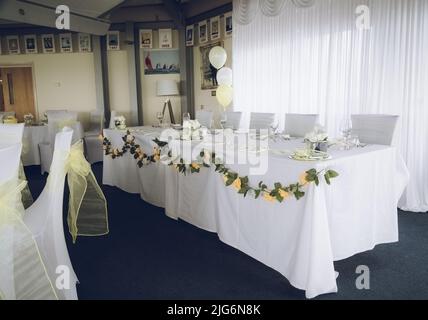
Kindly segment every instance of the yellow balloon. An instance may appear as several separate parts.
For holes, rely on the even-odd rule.
[[[226,62],[227,58],[227,54],[224,48],[223,48],[219,46],[216,46],[212,48],[209,53],[209,59],[210,63],[216,68],[219,69],[223,67]]]
[[[231,86],[227,85],[221,85],[217,88],[216,95],[217,99],[220,104],[225,108],[232,102],[233,98],[233,90]]]

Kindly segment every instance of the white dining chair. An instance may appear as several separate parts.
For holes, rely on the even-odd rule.
[[[73,300],[77,299],[76,284],[78,280],[71,263],[65,240],[63,221],[63,199],[66,170],[66,163],[70,150],[73,134],[73,130],[69,128],[65,128],[56,134],[55,138],[53,158],[46,184],[42,192],[33,205],[28,208],[24,217],[24,221],[33,234],[46,267],[47,273],[51,279],[58,279],[57,267],[61,266],[63,271],[69,275],[69,287],[61,288],[55,287],[56,293],[59,299]]]
[[[358,136],[359,142],[367,144],[391,145],[393,144],[395,129],[399,118],[400,117],[396,115],[374,114],[358,114],[354,115],[351,115],[352,125],[352,134]]]
[[[232,128],[233,130],[237,130],[241,128],[242,114],[242,112],[234,112],[230,111],[228,112],[224,112],[224,113],[226,117],[226,121],[225,128]]]
[[[213,112],[211,111],[197,110],[195,114],[195,119],[198,120],[202,127],[210,128],[212,127],[213,117]]]
[[[264,113],[252,112],[250,116],[250,129],[260,130],[261,129],[268,129],[275,124],[276,117],[274,113]]]
[[[312,132],[319,120],[319,114],[304,114],[286,113],[285,118],[284,133],[289,135],[293,137],[304,137],[307,133]]]
[[[103,147],[102,140],[99,138],[102,133],[104,126],[104,112],[101,110],[93,110],[90,115],[90,126],[89,130],[85,132],[85,136],[84,139],[87,158],[89,163],[93,164],[94,163],[103,161]]]

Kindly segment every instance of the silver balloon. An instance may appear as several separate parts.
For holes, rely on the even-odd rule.
[[[216,78],[219,85],[225,85],[232,86],[233,80],[232,71],[233,70],[227,67],[222,67],[217,73],[217,74]]]

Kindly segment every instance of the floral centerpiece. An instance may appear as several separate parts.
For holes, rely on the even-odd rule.
[[[116,128],[122,130],[126,129],[126,120],[124,116],[118,116],[114,117],[114,123]]]
[[[307,144],[309,150],[314,150],[326,152],[328,147],[328,134],[326,133],[322,127],[315,127],[313,131],[307,134],[306,133],[305,139],[304,139]]]
[[[202,130],[201,125],[198,120],[185,120],[183,123],[183,128],[182,139],[185,140],[200,140],[201,137],[206,130]]]
[[[26,126],[30,126],[32,125],[34,120],[34,116],[30,113],[28,114],[26,114],[23,116],[24,122]]]

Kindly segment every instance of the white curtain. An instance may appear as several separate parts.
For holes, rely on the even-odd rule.
[[[398,127],[398,143],[411,174],[411,181],[400,202],[400,207],[406,210],[420,212],[428,212],[428,0],[234,0],[233,68],[234,72],[234,109],[240,111],[276,112],[281,117],[287,112],[304,113],[319,113],[322,122],[331,134],[337,134],[341,119],[355,113],[383,113],[400,115],[400,123]],[[369,8],[370,29],[357,28],[357,8],[363,4]]]

